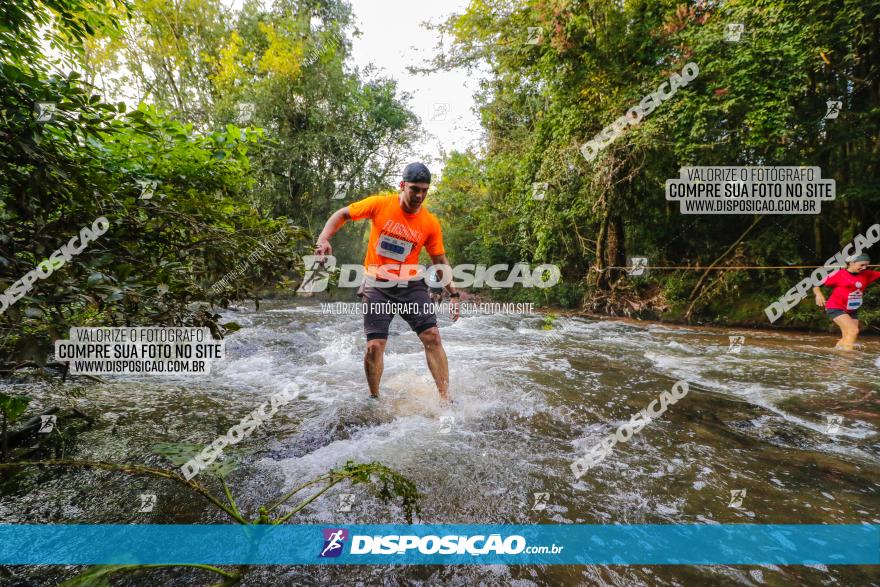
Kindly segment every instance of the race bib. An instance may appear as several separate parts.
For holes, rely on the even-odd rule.
[[[856,290],[848,295],[847,302],[847,310],[856,310],[862,305],[862,301],[863,297],[861,290]]]
[[[395,260],[400,262],[404,262],[411,251],[413,246],[411,242],[395,238],[383,233],[379,238],[376,247],[376,251],[378,255]]]

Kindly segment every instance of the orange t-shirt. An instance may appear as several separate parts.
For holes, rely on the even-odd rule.
[[[417,265],[422,245],[433,256],[445,254],[440,224],[436,217],[422,206],[415,214],[406,214],[400,206],[398,193],[385,193],[371,196],[348,205],[349,214],[354,221],[370,217],[372,223],[368,246],[364,262],[367,275],[393,279],[391,276],[400,276],[399,265]],[[416,275],[407,272],[403,278],[414,279]],[[380,275],[377,270],[377,266],[387,266]]]

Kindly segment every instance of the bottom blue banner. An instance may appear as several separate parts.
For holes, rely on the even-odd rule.
[[[579,565],[675,564],[880,565],[880,525],[702,525],[350,525],[330,526],[308,525],[260,526],[220,525],[0,525],[0,565],[86,564],[262,564],[285,565],[322,564],[526,564]]]

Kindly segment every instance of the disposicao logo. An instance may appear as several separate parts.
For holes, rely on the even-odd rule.
[[[323,529],[324,540],[323,544],[323,548],[318,558],[328,558],[340,556],[343,550],[344,542],[349,538],[349,532],[345,529],[340,529],[331,528],[327,529]]]
[[[499,534],[479,535],[428,535],[424,536],[412,535],[350,535],[348,530],[336,528],[323,529],[324,545],[319,558],[338,557],[343,553],[345,542],[351,539],[349,555],[461,555],[481,556],[486,555],[544,555],[548,554],[555,555],[560,554],[565,547],[556,545],[528,546],[525,537],[518,535],[503,536]]]

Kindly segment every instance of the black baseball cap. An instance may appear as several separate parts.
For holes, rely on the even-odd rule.
[[[423,163],[415,162],[407,165],[403,171],[402,177],[403,181],[413,183],[431,183],[431,175],[429,170]]]

